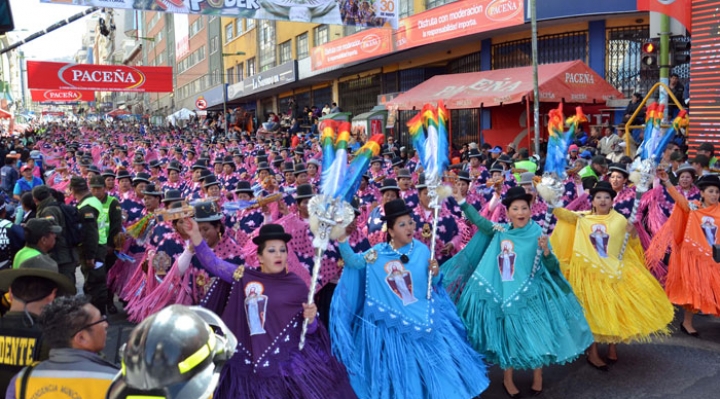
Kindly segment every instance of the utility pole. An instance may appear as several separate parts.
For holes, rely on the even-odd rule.
[[[669,81],[671,65],[670,64],[670,50],[671,22],[669,16],[665,14],[660,14],[660,36],[659,69],[660,82],[661,82],[669,87]],[[669,97],[666,91],[661,86],[659,98],[659,103],[665,108],[663,119],[666,120],[668,116],[668,101]]]
[[[531,35],[533,82],[534,133],[535,149],[534,153],[539,155],[540,151],[540,107],[538,65],[538,36],[537,21],[536,0],[531,0],[531,27],[532,31]]]

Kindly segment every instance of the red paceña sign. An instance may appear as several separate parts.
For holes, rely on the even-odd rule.
[[[27,61],[28,85],[30,89],[64,89],[102,91],[141,92],[172,92],[172,67],[132,67],[120,65],[70,64],[64,63]]]
[[[91,90],[49,90],[33,89],[31,90],[32,101],[39,102],[77,102],[81,101],[90,102],[94,101],[95,92]]]

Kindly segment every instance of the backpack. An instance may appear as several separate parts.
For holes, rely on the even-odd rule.
[[[5,269],[9,264],[11,267],[11,262],[13,258],[13,255],[8,234],[8,229],[13,225],[10,221],[3,219],[0,222],[0,269]]]
[[[78,246],[82,243],[83,239],[82,225],[78,209],[74,206],[68,205],[64,203],[58,203],[57,206],[59,207],[65,221],[65,225],[62,233],[69,247],[74,248]]]

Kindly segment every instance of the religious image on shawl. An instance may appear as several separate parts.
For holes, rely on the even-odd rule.
[[[252,281],[247,284],[244,289],[246,298],[245,303],[248,324],[250,331],[250,335],[258,335],[267,333],[264,327],[266,319],[266,315],[268,299],[267,295],[263,295],[264,287],[262,284],[256,281]]]
[[[609,236],[606,231],[608,230],[604,224],[594,224],[591,228],[591,233],[589,236],[591,242],[600,257],[604,258],[608,258],[608,252]]]
[[[167,253],[163,251],[159,251],[153,256],[151,263],[155,272],[156,276],[165,276],[172,265],[173,261],[171,257]]]
[[[403,302],[403,307],[418,301],[413,294],[413,282],[411,273],[405,269],[403,264],[397,260],[392,260],[385,265],[384,269],[388,273],[385,280],[392,291]]]
[[[516,254],[514,251],[514,243],[510,240],[502,240],[501,243],[501,252],[498,258],[498,265],[502,281],[514,281],[514,277]]]
[[[714,245],[716,243],[717,231],[717,227],[714,218],[709,216],[704,216],[701,220],[701,225],[702,229],[707,241],[710,246]]]

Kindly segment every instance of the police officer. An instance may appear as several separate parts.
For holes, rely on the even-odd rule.
[[[601,155],[596,155],[591,158],[591,163],[580,170],[578,174],[582,181],[583,188],[586,190],[592,189],[595,185],[608,171],[608,162],[605,156]]]
[[[90,189],[92,194],[99,200],[102,205],[102,209],[98,221],[99,236],[103,236],[107,237],[106,244],[106,255],[104,259],[104,263],[107,271],[115,264],[117,257],[115,254],[115,249],[122,250],[119,239],[122,232],[122,209],[118,199],[108,194],[104,182],[105,178],[101,176],[94,176],[90,182]],[[117,309],[114,303],[114,293],[108,290],[107,303],[106,307],[109,314],[117,314]]]
[[[105,227],[107,220],[102,219],[103,207],[101,202],[90,193],[86,180],[78,176],[72,176],[70,183],[70,188],[75,199],[78,203],[77,207],[81,225],[82,223],[83,238],[79,248],[80,265],[85,279],[83,289],[85,294],[91,296],[91,303],[104,314],[106,313],[107,292],[105,263],[105,258],[107,254],[106,247],[109,229]]]
[[[48,358],[49,349],[44,343],[38,319],[43,309],[59,295],[73,295],[77,292],[70,279],[59,273],[57,263],[47,255],[39,255],[25,260],[17,269],[9,269],[0,271],[0,291],[8,291],[11,301],[10,310],[0,320],[0,342],[3,342],[3,350],[4,356],[0,356],[0,392],[5,392],[12,378],[16,374],[25,366]]]

